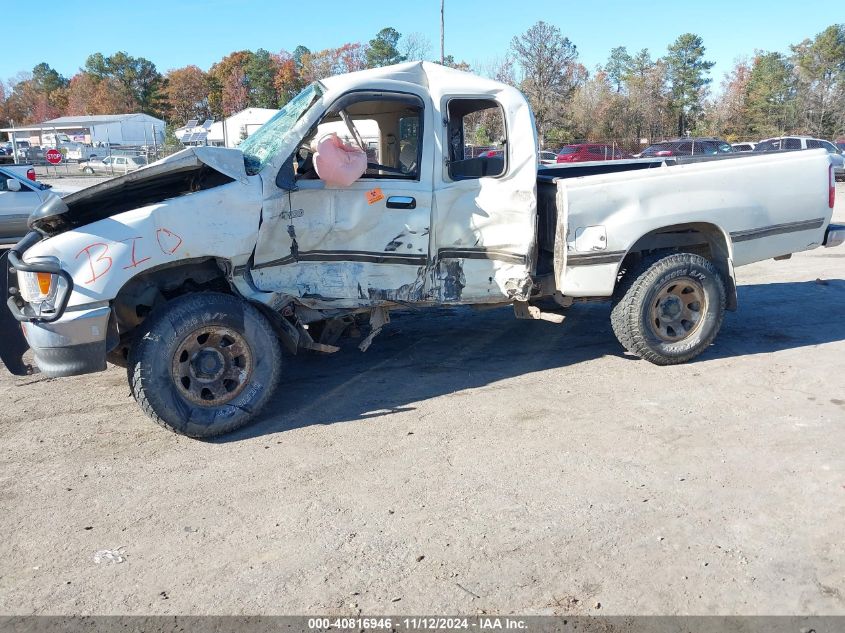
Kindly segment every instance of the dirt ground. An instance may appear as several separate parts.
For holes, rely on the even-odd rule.
[[[716,344],[695,363],[665,369],[625,356],[609,330],[607,304],[578,305],[562,325],[514,321],[507,310],[395,314],[392,323],[365,355],[350,347],[331,357],[306,356],[290,359],[281,389],[258,424],[212,443],[185,439],[160,429],[142,415],[129,394],[123,370],[63,380],[0,377],[0,614],[356,614],[508,613],[537,614],[845,614],[845,246],[739,268],[740,310],[728,315]],[[124,562],[111,562],[96,552],[117,548]],[[837,219],[845,222],[845,187],[840,186]]]

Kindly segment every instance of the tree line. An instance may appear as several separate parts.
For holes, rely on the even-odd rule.
[[[798,133],[830,138],[845,135],[845,24],[834,24],[815,36],[789,46],[789,53],[758,51],[750,58],[738,59],[714,95],[710,74],[714,63],[707,59],[703,38],[693,33],[682,34],[657,57],[648,50],[630,51],[623,45],[612,49],[605,63],[590,71],[579,60],[579,49],[558,27],[541,21],[514,37],[503,55],[476,64],[475,68],[448,55],[446,65],[489,76],[521,89],[534,109],[539,137],[544,147],[554,147],[576,140],[613,140],[632,149],[643,139],[653,141],[683,135],[714,135],[732,141]],[[314,52],[302,44],[290,51],[244,50],[230,53],[205,71],[193,64],[161,74],[150,60],[120,52],[107,56],[92,53],[77,74],[68,79],[44,62],[0,85],[0,125],[26,125],[61,116],[145,112],[165,119],[171,126],[181,126],[189,119],[221,118],[248,107],[280,108],[307,84],[332,75],[430,57],[430,42],[417,32],[405,36],[387,26],[366,43],[356,42]],[[480,121],[475,140],[480,143],[493,141],[490,126]]]

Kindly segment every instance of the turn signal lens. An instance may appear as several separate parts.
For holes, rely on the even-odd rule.
[[[66,286],[61,278],[46,272],[18,272],[18,279],[20,286],[20,292],[23,299],[27,302],[33,304],[52,301],[55,297],[57,292],[62,286]]]
[[[53,279],[53,275],[49,273],[42,272],[38,272],[36,275],[38,287],[41,294],[45,296],[49,295]]]

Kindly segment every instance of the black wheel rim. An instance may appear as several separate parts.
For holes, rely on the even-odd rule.
[[[238,396],[250,381],[254,367],[252,351],[243,336],[235,330],[222,326],[204,326],[196,329],[182,339],[173,356],[171,372],[174,383],[182,396],[188,401],[201,406],[212,407],[226,404]]]

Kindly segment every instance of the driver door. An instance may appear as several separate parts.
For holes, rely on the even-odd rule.
[[[303,140],[305,146],[333,132],[349,143],[363,144],[368,156],[368,170],[349,187],[331,187],[321,180],[301,154],[297,163],[296,189],[275,199],[274,209],[265,206],[252,275],[258,288],[343,307],[380,304],[395,301],[418,302],[426,299],[432,189],[430,178],[433,147],[422,133],[431,116],[426,93],[350,93],[331,106],[320,122]],[[353,131],[340,116],[341,109],[348,115]]]

